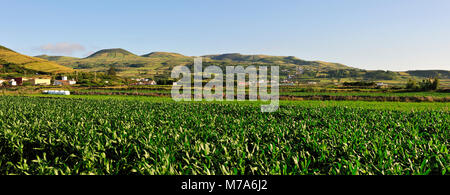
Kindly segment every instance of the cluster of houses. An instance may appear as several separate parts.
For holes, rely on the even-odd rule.
[[[377,87],[382,88],[387,88],[389,85],[385,83],[381,82],[377,83],[376,82]]]
[[[297,84],[301,83],[298,81],[294,81],[285,79],[286,80],[283,80],[279,83],[282,83],[279,85],[286,86],[292,86],[296,84]],[[312,85],[316,85],[319,83],[315,81],[307,81],[306,83],[302,83],[303,84]],[[336,82],[335,84],[337,85]]]
[[[9,83],[10,86],[20,86],[24,84],[24,82],[28,82],[32,85],[51,85],[51,78],[43,78],[45,77],[37,78],[32,78],[20,77],[16,77],[18,78],[13,78],[5,80],[0,79],[0,84],[2,85],[5,83]],[[76,84],[76,81],[74,80],[69,80],[68,81],[67,76],[62,76],[61,80],[54,80],[53,85],[72,85]]]
[[[240,86],[244,86],[255,85],[260,86],[258,85],[265,84],[270,85],[271,83],[271,81],[262,80],[258,80],[258,81],[240,82],[238,82],[237,85]],[[277,83],[276,80],[275,83]]]
[[[130,80],[136,81],[130,85],[157,85],[156,81],[146,78],[133,78]]]

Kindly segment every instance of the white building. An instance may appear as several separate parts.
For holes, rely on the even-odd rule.
[[[54,83],[54,85],[72,85],[76,84],[76,81],[74,80],[55,80]]]
[[[13,86],[17,86],[17,84],[15,80],[13,79],[12,78],[9,82],[10,85]]]
[[[380,83],[377,83],[377,87],[386,87],[389,85],[382,82],[378,82]]]

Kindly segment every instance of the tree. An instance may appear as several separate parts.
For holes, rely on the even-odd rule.
[[[439,78],[435,77],[433,82],[432,83],[431,88],[432,90],[436,90],[438,88],[439,84]]]
[[[434,79],[428,78],[430,79],[425,79],[421,82],[419,83],[420,89],[425,91],[430,90],[436,90],[438,88],[439,82],[439,80],[436,76]]]
[[[406,89],[414,89],[414,90],[418,88],[416,81],[412,79],[409,79],[406,85]]]
[[[423,81],[419,83],[421,89],[424,90],[430,90],[431,88],[431,83],[430,79],[423,79],[425,80],[421,80]]]
[[[110,66],[109,70],[107,72],[108,75],[112,76],[116,76],[116,69],[112,66]]]

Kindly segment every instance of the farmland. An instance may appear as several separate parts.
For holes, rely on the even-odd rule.
[[[346,89],[313,87],[297,86],[282,86],[280,89],[280,96],[282,100],[356,100],[379,101],[408,102],[450,102],[449,92],[444,89],[433,91],[410,91],[403,89]],[[96,87],[70,86],[27,86],[4,88],[1,90],[1,94],[8,95],[40,94],[45,90],[68,90],[77,95],[110,95],[157,96],[170,97],[172,85],[156,85],[154,86],[118,86]]]
[[[367,102],[361,101],[281,101],[279,111],[271,113],[260,113],[259,102],[175,102],[167,98],[128,96],[76,96],[67,99],[55,96],[33,97],[9,96],[0,96],[0,174],[188,174],[280,174],[284,175],[335,174],[403,174],[449,174],[450,170],[449,140],[450,140],[448,103]]]

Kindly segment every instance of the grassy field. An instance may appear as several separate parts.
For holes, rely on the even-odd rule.
[[[296,106],[308,108],[325,107],[340,107],[360,109],[377,110],[413,111],[425,111],[430,110],[449,111],[450,103],[446,102],[398,102],[356,101],[320,101],[310,100],[300,101],[280,100],[279,103],[284,106]],[[25,95],[31,97],[49,98],[66,99],[77,99],[81,100],[85,99],[92,100],[116,100],[139,101],[147,102],[168,103],[176,103],[171,97],[135,96],[119,95],[73,95],[69,96],[59,95],[35,94]],[[204,100],[199,102],[194,101],[184,102],[179,102],[177,103],[192,104],[206,103],[213,104],[234,104],[243,105],[260,106],[264,104],[268,104],[268,102],[260,101],[212,101],[212,102]]]
[[[298,91],[300,92],[292,91],[281,91],[279,95],[300,96],[315,96],[319,95],[336,96],[382,96],[387,97],[391,96],[398,97],[449,97],[450,95],[449,93],[439,92],[385,92],[387,93],[379,92],[306,92]],[[125,93],[129,92],[150,93],[170,94],[172,90],[146,89],[89,89],[81,89],[80,92],[120,92]]]
[[[450,93],[446,92],[432,91],[410,92],[402,90],[396,90],[386,91],[382,89],[371,89],[366,91],[362,90],[362,91],[345,90],[334,91],[326,89],[330,91],[320,91],[314,92],[304,88],[281,88],[279,94],[281,100],[302,100],[300,101],[309,100],[326,101],[330,100],[343,101],[379,101],[402,102],[450,102]],[[151,86],[149,87],[137,87],[99,88],[91,89],[87,88],[83,89],[72,89],[73,93],[77,95],[129,95],[152,96],[162,96],[171,97],[171,86]],[[248,95],[248,90],[246,92]]]
[[[450,174],[450,156],[448,152],[450,136],[448,103],[425,103],[321,101],[281,101],[280,109],[273,113],[261,113],[259,107],[264,102],[174,102],[168,98],[137,96],[61,96],[34,97],[0,96],[0,174],[287,174],[445,174]]]
[[[280,96],[292,96],[296,97],[315,96],[344,96],[367,97],[421,97],[444,98],[450,98],[450,93],[446,92],[432,91],[428,91],[408,92],[404,90],[369,89],[341,89],[319,88],[305,88],[296,86],[294,87],[280,87]],[[54,89],[68,90],[73,92],[77,92],[93,94],[98,93],[124,93],[157,94],[161,94],[170,96],[172,86],[166,85],[157,85],[153,86],[126,86],[104,87],[97,87],[93,88],[85,87],[59,87],[51,86],[29,87],[29,89],[23,88],[19,90],[9,89],[3,89],[4,93],[11,92],[22,91],[30,93],[39,93],[43,90]]]
[[[295,92],[281,92],[280,95],[304,96],[318,95],[339,96],[373,96],[394,97],[449,97],[450,93],[438,92],[297,92],[293,91]]]

